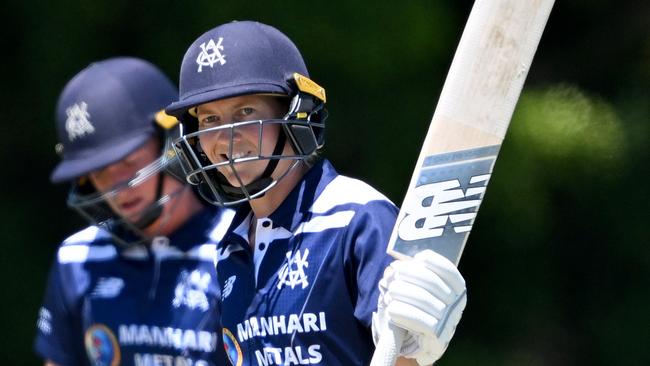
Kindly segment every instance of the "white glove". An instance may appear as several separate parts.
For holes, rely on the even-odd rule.
[[[374,342],[377,344],[382,332],[388,329],[389,322],[408,331],[398,355],[409,358],[415,358],[419,365],[429,365],[438,360],[444,353],[454,333],[467,301],[465,281],[455,265],[443,256],[430,250],[417,253],[412,259],[394,261],[385,271],[379,283],[380,292],[377,312],[373,314],[372,329]]]

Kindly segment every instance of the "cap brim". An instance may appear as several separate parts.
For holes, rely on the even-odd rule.
[[[287,91],[283,88],[277,85],[265,83],[240,85],[201,92],[182,99],[169,105],[165,108],[165,112],[170,115],[177,117],[181,117],[189,109],[196,106],[209,102],[222,99],[251,94],[270,94],[287,95]]]
[[[105,167],[122,159],[143,145],[151,136],[151,134],[141,134],[127,139],[115,144],[111,144],[102,149],[94,149],[92,155],[75,157],[64,157],[64,159],[53,171],[50,177],[51,182],[58,183],[69,181]]]

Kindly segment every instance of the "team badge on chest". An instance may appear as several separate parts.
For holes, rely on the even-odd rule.
[[[189,307],[191,309],[199,309],[203,311],[207,311],[209,307],[209,302],[207,296],[207,292],[211,281],[211,277],[209,273],[203,272],[196,270],[189,272],[184,270],[180,273],[178,283],[175,289],[175,296],[172,302],[173,307],[179,308],[182,305]]]
[[[286,263],[281,268],[278,274],[279,280],[277,288],[281,289],[283,285],[290,286],[293,290],[297,285],[301,285],[301,288],[304,289],[309,286],[308,277],[304,270],[309,266],[307,259],[310,250],[306,249],[301,253],[300,249],[294,252],[290,251],[286,253]]]

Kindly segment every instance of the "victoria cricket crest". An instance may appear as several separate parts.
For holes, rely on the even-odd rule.
[[[212,38],[207,44],[204,42],[200,45],[201,51],[197,57],[196,62],[198,64],[198,68],[197,72],[202,72],[202,68],[205,66],[212,68],[214,64],[218,62],[220,65],[224,65],[226,62],[225,56],[222,52],[224,51],[224,46],[222,45],[223,37],[220,37],[216,43]]]
[[[278,273],[279,281],[277,287],[279,290],[284,286],[289,286],[293,289],[298,285],[304,290],[309,284],[307,275],[304,270],[309,266],[307,259],[309,253],[309,249],[305,249],[302,255],[299,249],[294,252],[290,251],[286,253],[286,261]]]
[[[460,257],[488,183],[500,146],[491,146],[481,148],[429,156],[424,159],[416,184],[408,192],[398,218],[391,242],[393,251],[411,256],[425,249],[431,249],[445,256],[456,263]]]

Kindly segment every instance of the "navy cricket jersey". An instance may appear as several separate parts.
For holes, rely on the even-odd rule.
[[[324,159],[313,167],[274,213],[257,221],[254,250],[248,243],[248,232],[251,220],[250,205],[240,207],[227,234],[218,246],[217,272],[222,293],[222,313],[223,339],[231,363],[236,366],[247,365],[368,365],[374,349],[370,327],[372,314],[376,310],[378,294],[377,285],[391,259],[385,251],[397,214],[395,205],[373,188],[361,181],[338,175],[330,163]]]
[[[149,248],[138,246],[123,250],[117,247],[108,233],[95,226],[88,227],[66,239],[59,248],[51,270],[43,304],[39,313],[35,350],[44,359],[49,359],[60,365],[185,365],[200,366],[228,364],[221,340],[218,306],[220,295],[214,267],[216,244],[223,236],[233,217],[234,211],[207,208],[195,215],[168,238],[156,237]]]

